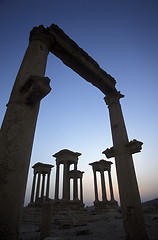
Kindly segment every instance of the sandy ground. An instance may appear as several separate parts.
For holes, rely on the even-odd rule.
[[[54,219],[51,226],[51,231],[50,236],[44,239],[51,240],[90,240],[114,240],[125,239],[124,234],[123,224],[121,214],[117,212],[109,212],[105,214],[92,215],[87,218],[87,216],[80,216],[80,218],[76,217],[76,224],[75,221],[75,216],[73,220],[73,225],[70,224],[66,225],[66,222],[70,223],[70,218],[63,218],[63,220],[58,221]],[[21,231],[20,238],[22,240],[40,240],[40,226],[36,224],[23,223],[21,227]],[[145,219],[149,240],[158,240],[158,213],[145,214]]]

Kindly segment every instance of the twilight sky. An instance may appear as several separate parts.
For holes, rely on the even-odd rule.
[[[142,152],[133,155],[138,182],[142,201],[158,197],[158,179],[157,175],[158,165],[158,110],[156,106],[158,99],[158,0],[84,0],[78,1],[66,0],[22,0],[0,0],[0,30],[1,34],[0,43],[0,119],[2,123],[12,87],[28,44],[29,33],[34,26],[43,25],[47,27],[53,23],[57,24],[60,28],[82,48],[107,72],[117,80],[116,88],[126,97],[121,99],[121,103],[129,138],[131,140],[136,139],[144,143]],[[82,154],[79,159],[78,169],[84,171],[84,202],[89,205],[94,201],[92,168],[88,164],[105,158],[101,151],[112,146],[111,132],[108,111],[107,107],[103,100],[104,96],[98,89],[87,82],[65,65],[53,55],[49,53],[46,72],[46,76],[50,78],[52,90],[50,94],[42,100],[36,130],[26,193],[25,204],[29,202],[32,180],[32,165],[38,162],[46,163],[55,165],[55,160],[51,155],[65,148]],[[119,200],[114,160],[112,157],[112,175],[115,194],[115,198]],[[52,170],[51,183],[51,198],[54,194],[55,172],[55,166]]]

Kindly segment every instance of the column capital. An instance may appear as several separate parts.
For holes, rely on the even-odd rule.
[[[46,44],[49,50],[52,43],[52,40],[50,36],[49,29],[44,27],[45,26],[41,25],[37,27],[35,27],[30,31],[30,35],[29,40],[30,42],[34,40],[38,40],[46,43]]]
[[[111,104],[118,103],[119,103],[119,99],[124,97],[124,95],[119,92],[121,91],[114,91],[116,92],[112,92],[108,94],[104,97],[105,102],[109,107]]]

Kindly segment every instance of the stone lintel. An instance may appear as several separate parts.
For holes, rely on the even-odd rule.
[[[110,161],[107,161],[103,159],[99,160],[101,161],[92,162],[94,163],[89,163],[89,166],[90,164],[93,168],[93,170],[101,172],[102,171],[106,171],[111,170],[111,164],[114,164]]]
[[[50,51],[56,56],[63,61],[63,63],[69,67],[77,73],[83,78],[98,88],[105,94],[109,93],[110,92],[116,91],[115,84],[116,84],[116,80],[106,72],[102,69],[100,67],[96,61],[95,61],[82,49],[72,40],[57,26],[57,25],[53,24],[48,28],[50,29],[50,33],[52,40],[52,44],[50,48]]]
[[[52,167],[53,169],[54,165],[41,163],[42,162],[39,162],[37,163],[33,166],[31,167],[34,168],[35,173],[49,173],[51,170]]]
[[[126,145],[126,146],[131,154],[137,153],[141,151],[143,143],[140,141],[138,141],[135,139],[131,141],[127,144]]]
[[[104,151],[101,153],[106,154],[104,155],[108,158],[110,158],[114,157],[114,147],[110,147],[112,148],[108,148]]]
[[[71,178],[78,177],[76,178],[81,178],[84,172],[79,170],[71,170],[69,173],[69,177]]]
[[[63,164],[67,162],[71,164],[79,162],[78,161],[78,157],[82,154],[80,153],[71,151],[67,149],[64,149],[60,151],[54,154],[54,155],[52,156],[56,158],[56,162],[59,163]]]

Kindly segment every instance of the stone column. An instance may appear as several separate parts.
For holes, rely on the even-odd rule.
[[[37,174],[34,170],[34,174],[32,187],[31,196],[30,203],[33,203],[34,201],[35,190],[36,178]]]
[[[68,177],[69,171],[69,164],[70,163],[66,162],[64,164],[63,182],[63,199],[65,200],[69,200],[70,196],[69,195],[69,175]]]
[[[147,238],[143,215],[142,210],[140,197],[137,183],[136,176],[133,163],[132,155],[126,146],[129,143],[126,129],[120,104],[119,99],[125,96],[117,92],[115,93],[109,93],[105,98],[106,104],[108,105],[110,118],[111,128],[113,140],[114,148],[114,153],[116,164],[116,168],[119,188],[120,198],[123,215],[125,230],[126,235],[126,239],[135,240],[146,240]]]
[[[39,197],[39,193],[41,180],[41,173],[38,173],[37,185],[36,190],[36,194],[35,201],[37,201]]]
[[[59,199],[59,177],[60,169],[60,165],[61,164],[57,163],[56,168],[56,177],[55,190],[55,198],[56,200]]]
[[[42,184],[41,195],[42,203],[44,201],[44,197],[45,183],[45,173],[43,173],[42,176]]]
[[[106,191],[105,182],[104,171],[102,170],[100,171],[101,179],[102,193],[102,200],[105,201],[107,200]]]
[[[109,169],[108,171],[109,185],[110,189],[110,193],[111,201],[115,201],[114,198],[113,188],[111,175],[111,171]]]
[[[2,125],[0,133],[0,170],[1,174],[0,179],[0,206],[4,206],[0,208],[0,233],[1,239],[17,239],[18,237],[19,226],[23,209],[23,205],[27,180],[29,166],[35,130],[38,113],[41,99],[49,93],[50,89],[49,84],[50,80],[44,77],[47,58],[50,46],[49,37],[47,31],[44,27],[41,26],[33,29],[30,36],[30,42],[19,71],[13,88],[9,102],[7,105],[7,110]]]
[[[47,179],[46,192],[46,199],[48,202],[49,197],[49,193],[50,179],[50,171],[47,175]]]
[[[83,201],[83,186],[82,179],[83,175],[81,175],[80,180],[80,201],[84,202]]]
[[[93,169],[94,177],[94,185],[95,197],[95,201],[98,201],[98,194],[97,181],[96,171],[97,170]]]
[[[70,170],[68,169],[70,169],[70,165],[72,164],[68,163],[67,177],[67,181],[68,179],[67,184],[67,192],[66,196],[67,194],[67,199],[70,200],[70,181],[69,174]]]
[[[42,210],[41,224],[40,231],[41,229],[40,236],[40,240],[43,240],[50,237],[52,222],[52,204],[47,202],[48,203],[43,203]]]
[[[74,174],[74,180],[73,187],[74,200],[77,200],[78,198],[78,184],[77,179],[78,181],[77,172],[77,163],[74,163],[74,173],[76,172],[76,174]]]

